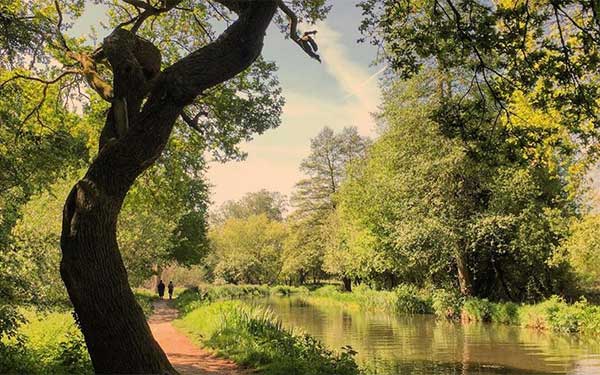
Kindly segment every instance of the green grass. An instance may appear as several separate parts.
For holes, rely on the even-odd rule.
[[[19,328],[17,337],[13,339],[3,339],[0,344],[0,373],[5,374],[93,374],[91,363],[82,334],[76,325],[72,315],[68,312],[43,313],[32,310],[24,310],[23,313],[28,322]]]
[[[174,323],[177,327],[204,345],[215,350],[219,354],[230,358],[240,365],[256,369],[266,375],[352,375],[361,373],[353,358],[354,353],[350,348],[346,348],[340,353],[329,350],[318,341],[310,336],[292,332],[283,328],[280,322],[276,320],[268,310],[249,306],[240,301],[217,301],[199,306]]]

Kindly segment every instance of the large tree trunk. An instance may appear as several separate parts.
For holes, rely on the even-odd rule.
[[[158,374],[175,373],[166,356],[152,336],[142,310],[136,302],[128,283],[127,275],[120,255],[116,239],[116,222],[121,203],[121,199],[98,194],[86,180],[78,183],[70,195],[65,208],[65,217],[70,217],[75,205],[88,207],[89,211],[77,214],[77,222],[72,225],[65,223],[68,231],[74,231],[72,236],[65,235],[62,242],[63,256],[61,264],[61,274],[82,327],[96,373],[154,373]]]
[[[147,81],[143,68],[144,64],[137,53],[140,47],[156,48],[127,31],[119,28],[104,40],[103,48],[114,74],[114,98],[126,98],[129,127],[124,135],[115,126],[114,106],[109,112],[100,142],[100,152],[81,181],[77,183],[67,198],[63,213],[61,274],[80,323],[96,373],[161,374],[176,374],[162,350],[153,338],[141,309],[136,302],[128,283],[127,275],[119,250],[116,237],[117,218],[126,195],[137,177],[153,164],[163,151],[175,122],[184,107],[205,90],[231,78],[249,66],[259,55],[263,44],[264,34],[277,8],[276,1],[260,0],[252,1],[216,0],[239,14],[239,18],[214,42],[194,52]]]

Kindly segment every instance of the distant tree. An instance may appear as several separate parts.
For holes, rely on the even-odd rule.
[[[322,228],[317,225],[308,218],[300,218],[293,212],[287,219],[288,233],[284,245],[283,254],[282,279],[295,284],[304,284],[312,276],[312,281],[316,281],[322,276],[323,272],[322,268],[323,264],[323,236],[320,230]]]
[[[232,200],[223,203],[219,209],[211,215],[211,220],[216,224],[222,224],[227,220],[231,218],[243,219],[255,215],[265,214],[271,220],[282,221],[287,208],[287,200],[285,196],[278,192],[271,192],[264,189],[257,192],[252,192],[248,193],[243,197],[236,201]]]
[[[325,127],[315,138],[311,139],[311,151],[308,157],[302,161],[300,169],[307,176],[295,185],[296,190],[292,196],[292,204],[297,208],[290,220],[290,225],[298,232],[292,236],[296,236],[296,246],[289,251],[295,251],[297,258],[304,258],[311,261],[302,268],[297,268],[301,263],[297,263],[295,271],[302,275],[310,270],[315,277],[321,272],[326,243],[326,225],[336,206],[336,195],[345,176],[347,165],[354,160],[363,158],[370,142],[368,138],[360,136],[356,127],[347,127],[337,134],[330,127]],[[350,280],[344,277],[344,282],[347,290],[351,288]],[[304,233],[303,238],[299,238],[297,233]]]
[[[285,224],[269,219],[265,213],[258,215],[252,215],[245,218],[230,218],[218,227],[211,229],[210,236],[212,251],[210,262],[214,279],[236,284],[242,283],[253,284],[272,284],[277,280],[281,272],[283,244],[286,236]]]
[[[296,183],[296,190],[292,197],[292,202],[299,214],[304,215],[316,214],[327,215],[335,206],[335,194],[339,189],[340,184],[344,177],[346,165],[353,160],[364,156],[370,141],[366,138],[359,135],[356,127],[347,127],[337,134],[329,127],[325,127],[315,138],[311,139],[311,151],[308,157],[302,161],[300,169],[307,177]]]

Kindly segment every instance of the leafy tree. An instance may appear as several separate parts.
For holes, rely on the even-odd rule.
[[[563,245],[563,253],[561,258],[566,258],[573,267],[577,275],[582,286],[588,288],[595,287],[600,279],[600,236],[597,229],[600,224],[600,215],[591,213],[586,215],[579,220],[574,221],[570,229],[572,233]]]
[[[549,265],[565,233],[564,224],[574,213],[572,201],[568,197],[565,172],[571,163],[567,149],[547,140],[562,136],[562,145],[568,145],[568,136],[554,130],[554,117],[541,115],[522,103],[514,106],[524,114],[529,110],[527,121],[520,128],[517,123],[498,122],[493,114],[460,111],[461,118],[450,118],[438,88],[439,81],[435,74],[427,74],[405,83],[397,82],[387,89],[381,119],[384,123],[384,132],[370,150],[366,159],[353,164],[338,197],[341,220],[355,227],[337,241],[343,245],[359,243],[357,253],[364,253],[372,247],[380,256],[368,255],[374,265],[364,271],[373,272],[371,278],[380,278],[392,275],[396,280],[417,283],[458,284],[463,294],[520,300],[541,297],[565,288],[567,270],[564,264]],[[515,135],[525,129],[539,139],[538,149],[522,149]],[[454,123],[462,124],[460,128],[450,127]]]
[[[303,160],[300,167],[307,177],[296,184],[296,191],[291,198],[296,210],[290,219],[292,228],[305,234],[301,238],[297,238],[288,249],[296,254],[295,258],[303,258],[310,261],[306,268],[298,268],[303,262],[297,263],[294,267],[301,275],[311,270],[314,277],[318,275],[325,251],[326,237],[326,225],[336,206],[335,197],[344,178],[346,165],[356,159],[363,157],[370,142],[368,139],[359,135],[356,127],[347,127],[337,134],[330,128],[325,127],[315,138],[311,139],[311,152],[307,158]],[[351,288],[350,279],[344,277],[344,282],[347,290]]]
[[[213,276],[218,281],[237,284],[241,283],[254,284],[273,284],[280,275],[282,264],[282,253],[283,245],[286,235],[285,224],[269,219],[265,213],[258,215],[254,215],[244,218],[231,218],[227,220],[220,226],[211,230],[210,235],[211,243],[213,248],[212,261]]]
[[[61,241],[62,257],[60,270],[83,331],[95,371],[105,373],[175,373],[165,355],[153,339],[145,319],[130,290],[117,239],[117,220],[126,196],[136,179],[159,159],[176,128],[187,126],[197,132],[197,136],[184,137],[185,141],[196,145],[199,159],[207,148],[219,155],[236,156],[235,143],[279,124],[279,120],[270,120],[280,113],[282,103],[271,64],[259,63],[251,67],[261,53],[265,31],[279,9],[291,20],[290,35],[292,40],[302,46],[296,27],[299,20],[312,21],[323,18],[328,9],[322,0],[293,1],[288,7],[283,1],[219,0],[212,3],[187,0],[165,0],[155,3],[126,0],[102,1],[109,9],[108,16],[112,31],[98,46],[91,47],[95,40],[67,37],[64,33],[70,26],[64,19],[76,20],[85,5],[81,0],[13,2],[2,15],[3,31],[8,23],[31,32],[29,36],[15,32],[3,32],[2,43],[12,48],[9,54],[3,54],[2,66],[26,64],[31,52],[35,50],[36,72],[15,73],[1,84],[2,98],[6,98],[8,87],[29,83],[39,84],[40,89],[26,101],[33,106],[24,120],[40,117],[52,86],[70,93],[60,103],[64,109],[85,82],[93,90],[91,104],[99,97],[108,103],[109,109],[100,120],[104,123],[98,141],[98,152],[85,175],[73,188],[65,203]],[[210,24],[213,19],[224,20],[229,25],[220,38],[213,38],[214,31]],[[235,21],[230,21],[233,14],[238,16]]]
[[[346,127],[338,135],[330,128],[325,126],[315,138],[311,139],[311,152],[307,158],[302,161],[300,168],[302,172],[306,174],[307,178],[303,179],[296,184],[296,191],[292,198],[293,203],[299,213],[305,215],[318,213],[325,216],[335,207],[334,197],[345,174],[345,166],[351,161],[364,155],[366,149],[370,141],[359,135],[356,127]]]
[[[212,216],[212,221],[216,224],[222,224],[227,220],[231,218],[243,219],[255,215],[265,214],[271,220],[282,221],[286,210],[286,197],[278,192],[271,192],[264,189],[257,192],[250,192],[240,199],[236,201],[226,201]]]
[[[6,333],[15,333],[16,324],[21,320],[16,307],[20,304],[41,302],[45,293],[42,288],[35,288],[34,285],[39,285],[36,267],[47,268],[41,258],[45,252],[35,252],[41,249],[32,247],[22,248],[23,240],[12,233],[23,214],[22,210],[31,197],[39,193],[56,180],[64,176],[88,156],[86,141],[88,134],[80,131],[77,125],[79,117],[61,108],[58,101],[59,91],[53,88],[48,90],[49,99],[37,105],[29,100],[42,89],[40,83],[32,82],[17,86],[12,81],[1,86],[0,116],[0,188],[0,284],[4,286],[0,298],[0,308],[3,321],[0,325],[0,336]],[[0,68],[0,82],[4,82],[11,73]],[[30,265],[32,258],[40,262]],[[45,222],[36,221],[37,225],[45,225]],[[48,259],[49,264],[56,259]]]
[[[286,223],[288,227],[288,235],[285,240],[283,252],[282,279],[292,283],[304,284],[310,276],[315,282],[322,276],[323,270],[323,246],[322,242],[323,236],[320,231],[320,227],[315,225],[311,220],[299,218],[294,212],[287,218]]]

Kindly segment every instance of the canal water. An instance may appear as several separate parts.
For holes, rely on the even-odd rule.
[[[600,375],[600,339],[582,338],[503,325],[481,324],[463,325],[435,319],[433,315],[402,315],[353,309],[334,303],[325,303],[301,297],[273,297],[255,302],[270,308],[286,327],[307,333],[319,339],[330,348],[338,350],[349,344],[357,353],[356,360],[372,374],[393,375],[400,374],[423,375],[441,374],[480,375],[515,374],[551,374]]]

